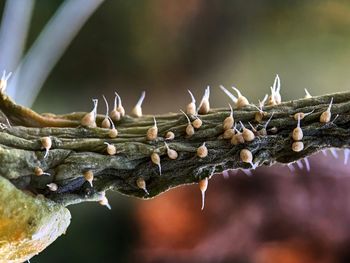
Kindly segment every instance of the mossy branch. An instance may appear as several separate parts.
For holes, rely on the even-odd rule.
[[[208,114],[198,116],[204,123],[190,139],[186,135],[185,130],[188,123],[184,115],[180,113],[157,115],[158,137],[155,141],[146,141],[146,131],[154,125],[153,116],[148,115],[138,118],[127,116],[115,124],[119,133],[118,137],[113,139],[108,137],[108,129],[98,128],[85,128],[80,125],[80,120],[87,113],[73,113],[65,115],[41,114],[15,104],[5,93],[0,93],[0,108],[4,115],[3,125],[0,135],[0,175],[12,181],[18,188],[28,190],[36,194],[42,194],[51,199],[66,205],[83,201],[94,200],[101,198],[99,193],[109,189],[115,190],[127,195],[145,198],[150,198],[179,185],[195,183],[204,178],[228,169],[250,169],[251,165],[240,160],[240,149],[249,149],[253,155],[253,162],[259,166],[272,164],[276,162],[288,163],[313,154],[324,148],[347,148],[350,144],[350,92],[346,92],[286,102],[276,106],[266,106],[263,110],[267,113],[262,123],[262,126],[273,113],[273,117],[267,127],[267,135],[258,136],[251,142],[232,146],[229,140],[223,140],[223,121],[230,113],[229,108],[211,109]],[[291,115],[300,112],[312,112],[302,120],[301,125],[304,135],[303,139],[304,149],[295,153],[291,148],[292,142],[291,133],[298,123]],[[257,127],[258,123],[254,119],[257,109],[252,106],[247,106],[242,109],[234,109],[235,122],[241,121],[249,128],[248,121]],[[319,118],[329,104],[333,97],[332,116],[340,115],[333,123],[320,123]],[[174,132],[175,139],[167,142],[170,148],[177,151],[178,157],[175,161],[167,157],[164,135],[168,131]],[[44,136],[51,136],[52,144],[48,157],[44,158],[45,152],[39,139]],[[163,174],[159,174],[158,166],[152,163],[150,157],[154,151],[159,152]],[[200,159],[196,154],[196,149],[205,142],[208,149],[208,156]],[[115,145],[118,152],[115,156],[107,155],[105,142]],[[83,173],[88,170],[93,170],[94,180],[92,187],[84,178]],[[144,178],[149,195],[136,185],[137,178]],[[34,167],[39,167],[51,175],[34,176]],[[58,191],[52,192],[45,185],[53,182],[58,185]],[[97,115],[97,124],[100,125],[104,116]],[[239,123],[236,128],[241,129]],[[6,117],[11,125],[7,124]]]

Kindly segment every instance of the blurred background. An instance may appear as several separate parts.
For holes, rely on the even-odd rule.
[[[111,103],[116,90],[122,97],[124,106],[129,110],[133,107],[143,89],[147,91],[143,109],[146,114],[177,112],[189,102],[188,89],[200,100],[206,86],[212,86],[210,101],[213,107],[224,107],[229,101],[218,87],[221,83],[226,86],[235,85],[253,102],[263,98],[272,84],[277,72],[281,78],[283,100],[289,100],[303,97],[305,87],[314,95],[348,90],[350,61],[350,1],[333,0],[329,1],[224,0],[212,1],[191,0],[165,1],[157,0],[141,1],[131,0],[95,1],[100,2],[64,51],[40,85],[34,85],[41,90],[32,106],[38,112],[68,113],[74,111],[90,111],[92,106],[91,98],[101,98],[104,93]],[[144,201],[126,197],[116,193],[107,193],[112,207],[111,211],[93,202],[69,207],[73,217],[68,232],[40,254],[32,259],[31,263],[50,262],[225,262],[249,263],[282,262],[288,263],[333,262],[350,262],[350,210],[348,205],[350,185],[347,167],[343,165],[342,154],[340,150],[331,156],[315,155],[310,158],[312,172],[307,172],[300,162],[292,174],[286,167],[278,166],[257,169],[250,178],[242,173],[230,173],[228,179],[219,174],[210,179],[205,210],[200,212],[200,193],[196,185],[176,188],[152,200]],[[28,35],[23,39],[23,56],[29,53],[33,44],[48,22],[65,1],[53,0],[15,0],[22,5],[29,5],[22,10],[27,16]],[[46,64],[39,64],[39,71],[33,67],[28,70],[33,81],[18,81],[16,93],[12,89],[14,84],[9,82],[9,91],[19,103],[31,95],[29,87]],[[3,45],[8,42],[3,27],[0,40],[0,65],[18,77],[19,58],[11,64],[1,64],[5,57]],[[52,30],[53,35],[45,45],[50,48],[63,39]],[[25,15],[15,13],[8,17],[9,21],[20,21]],[[7,1],[0,0],[0,10],[3,15]],[[102,102],[98,113],[104,113]]]

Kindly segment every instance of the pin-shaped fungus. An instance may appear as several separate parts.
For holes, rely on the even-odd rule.
[[[257,105],[251,105],[254,107],[258,109],[258,111],[255,115],[255,121],[259,123],[262,122],[263,118],[267,115],[267,112],[264,112],[263,109],[264,105],[268,98],[268,94],[267,93],[262,101],[259,100],[258,103],[259,101],[259,107],[255,106]]]
[[[90,170],[88,170],[83,173],[84,178],[91,186],[91,187],[93,186],[93,182],[94,176],[92,171]]]
[[[142,104],[145,98],[145,91],[143,91],[138,101],[134,107],[131,112],[131,115],[135,117],[142,117]]]
[[[159,169],[159,172],[160,176],[162,174],[161,169],[160,157],[158,153],[154,152],[151,155],[151,159],[152,163],[156,164],[157,165]]]
[[[292,146],[292,150],[295,152],[299,152],[303,150],[304,149],[304,145],[302,141],[297,141],[293,142]]]
[[[109,155],[115,155],[117,152],[116,147],[112,144],[107,143],[109,142],[105,142],[103,143],[107,145],[106,150]]]
[[[111,127],[111,123],[110,123],[108,114],[109,112],[109,106],[106,98],[103,94],[102,98],[103,97],[106,107],[106,112],[105,117],[102,122],[101,125],[102,128],[109,128]]]
[[[46,185],[49,189],[50,191],[54,192],[58,190],[58,185],[55,183],[50,183]]]
[[[6,72],[4,69],[2,76],[0,80],[0,92],[4,92],[6,90],[7,84],[8,79],[11,77],[12,73],[13,72],[9,72],[6,76]]]
[[[198,108],[198,113],[201,114],[207,114],[210,110],[210,105],[209,101],[210,93],[210,88],[208,85],[203,96],[200,104]]]
[[[231,140],[231,144],[234,145],[243,144],[245,141],[243,137],[242,133],[235,128],[234,129],[236,133],[232,136]]]
[[[189,89],[188,91],[191,97],[191,102],[187,105],[186,109],[186,113],[189,115],[197,115],[196,106],[196,101],[191,91]]]
[[[115,94],[118,100],[117,108],[116,109],[120,114],[121,117],[124,117],[125,115],[125,110],[122,104],[122,100],[118,93],[116,91]]]
[[[165,140],[173,140],[175,138],[175,134],[171,131],[168,131],[165,135]]]
[[[155,117],[153,117],[154,121],[154,125],[147,130],[146,138],[148,141],[152,141],[157,139],[158,133],[157,123]]]
[[[253,132],[244,126],[242,122],[240,120],[240,123],[242,127],[243,131],[242,132],[242,136],[244,140],[244,141],[249,142],[253,141],[255,138],[255,136]]]
[[[84,116],[81,120],[81,125],[87,127],[91,128],[95,128],[97,126],[96,124],[96,120],[97,110],[98,100],[96,99],[91,100],[93,101],[94,106],[92,111],[84,115]]]
[[[188,121],[188,125],[186,126],[186,130],[185,130],[188,137],[189,137],[193,136],[195,132],[191,122],[189,118],[186,113],[181,110],[180,110],[185,116],[186,117]]]
[[[203,210],[205,205],[205,193],[207,189],[208,185],[208,179],[207,177],[203,179],[202,179],[198,182],[200,191],[201,191],[201,196],[202,201],[201,210]]]
[[[178,154],[175,150],[171,149],[170,148],[167,143],[164,142],[167,149],[167,154],[170,159],[174,160],[178,158]]]
[[[300,119],[301,120],[307,116],[313,113],[315,111],[313,110],[311,111],[306,113],[300,112],[294,114],[293,116],[295,120],[298,120],[299,117]]]
[[[208,150],[205,144],[205,141],[201,146],[197,148],[197,156],[201,158],[203,158],[207,157],[208,153]]]
[[[282,102],[281,98],[280,89],[281,85],[280,84],[280,79],[277,73],[276,76],[276,77],[273,85],[275,101],[277,105],[281,103]]]
[[[229,104],[230,111],[230,115],[224,119],[223,124],[223,128],[225,131],[231,129],[232,129],[234,123],[233,112],[232,106]]]
[[[322,123],[326,123],[330,122],[331,118],[331,109],[333,101],[333,97],[332,97],[329,105],[326,111],[322,112],[322,114],[320,116],[320,122]]]
[[[144,179],[140,177],[139,177],[136,182],[137,187],[143,190],[146,194],[147,195],[149,195],[149,193],[146,187],[146,183]]]
[[[232,127],[231,129],[228,129],[224,131],[223,136],[224,139],[230,139],[235,135],[235,131]]]
[[[197,116],[196,116],[194,121],[192,121],[192,126],[197,129],[199,129],[202,125],[202,120]]]
[[[103,206],[106,206],[110,211],[111,209],[111,207],[104,191],[103,193],[102,191],[101,195],[101,199],[99,200],[99,204]]]
[[[45,159],[48,155],[50,148],[51,150],[52,145],[52,141],[50,137],[49,136],[45,136],[45,137],[40,138],[41,143],[43,148],[45,149],[45,153],[44,157]]]
[[[34,173],[36,176],[49,175],[50,175],[50,174],[43,171],[42,168],[41,168],[37,166],[37,167],[34,168]]]
[[[118,135],[118,131],[115,127],[113,120],[109,117],[108,117],[111,124],[112,126],[110,130],[109,128],[108,135],[110,138],[116,138]]]
[[[118,97],[117,93],[115,93],[114,104],[114,106],[111,112],[110,111],[110,116],[112,120],[117,122],[118,121],[121,119],[121,113],[119,112],[117,106],[118,108]]]
[[[246,149],[242,149],[240,152],[240,157],[241,161],[247,163],[251,164],[251,165],[254,170],[256,166],[257,165],[253,164],[253,156],[250,150]]]
[[[237,94],[237,99],[236,106],[239,110],[240,109],[250,104],[249,103],[249,102],[247,98],[243,96],[239,90],[235,87],[233,87],[231,88],[235,90]]]
[[[302,140],[303,136],[303,132],[300,126],[300,115],[298,119],[297,127],[295,128],[294,129],[292,133],[292,136],[293,140],[298,141]]]

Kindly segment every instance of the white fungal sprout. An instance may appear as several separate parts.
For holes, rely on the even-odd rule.
[[[43,137],[40,139],[42,146],[45,150],[45,154],[44,157],[45,159],[48,155],[50,148],[51,150],[52,145],[52,141],[50,137],[48,136],[44,136],[46,137]]]
[[[254,140],[255,138],[255,136],[253,132],[245,127],[241,121],[240,122],[241,126],[243,130],[242,133],[242,134],[244,141],[250,142]]]
[[[152,163],[156,164],[158,166],[159,170],[159,174],[161,175],[162,173],[161,168],[160,157],[158,153],[154,152],[151,155],[151,159]]]
[[[199,188],[201,192],[202,201],[201,210],[203,210],[205,205],[205,193],[207,189],[208,185],[208,179],[207,177],[203,179],[198,182],[199,186]]]
[[[84,116],[81,120],[81,125],[92,128],[95,128],[97,126],[96,123],[97,108],[98,104],[98,100],[96,99],[92,99],[94,106],[92,111],[84,115]]]
[[[146,187],[146,183],[144,179],[140,177],[139,177],[136,182],[137,187],[143,190],[146,194],[147,195],[149,195],[149,193]]]
[[[306,113],[300,112],[296,113],[293,115],[291,115],[292,118],[293,116],[295,120],[298,120],[299,117],[300,119],[301,120],[307,116],[313,113],[314,112],[314,108],[312,111]]]
[[[190,90],[188,90],[188,94],[189,93],[191,98],[191,102],[187,105],[186,109],[186,113],[190,115],[197,115],[196,105],[196,101],[194,97],[194,96]]]
[[[113,121],[119,121],[121,117],[121,113],[119,112],[117,108],[118,106],[118,96],[116,92],[115,95],[116,93],[114,100],[114,105],[113,109],[110,113],[110,116]]]
[[[237,98],[229,91],[222,85],[220,85],[221,90],[223,90],[226,95],[232,100],[235,105],[236,105],[237,101]]]
[[[154,125],[147,130],[146,139],[150,141],[156,140],[158,135],[158,131],[157,124],[155,117],[153,117],[154,121]]]
[[[228,130],[231,129],[234,123],[233,112],[232,106],[229,104],[230,111],[230,115],[224,119],[223,124],[223,128],[224,130]]]
[[[302,140],[303,136],[303,132],[301,128],[300,127],[300,114],[298,117],[298,121],[296,129],[295,127],[292,133],[292,136],[293,140],[298,141]]]
[[[145,91],[143,91],[138,101],[133,109],[132,108],[131,114],[132,116],[137,117],[142,117],[142,104],[145,98],[145,93],[146,95]]]
[[[107,142],[105,142],[103,143],[107,145],[106,150],[109,155],[115,155],[117,152],[116,147],[114,145]]]
[[[88,183],[89,181],[89,183],[91,187],[93,186],[93,182],[94,176],[92,171],[90,170],[85,171],[83,174],[84,178]]]
[[[312,96],[306,88],[303,90],[305,90],[305,94],[304,98],[308,99],[313,97]]]
[[[209,101],[210,93],[210,86],[207,86],[207,87],[203,96],[200,104],[197,111],[201,114],[207,114],[210,110],[210,105]]]
[[[207,143],[204,142],[201,146],[197,148],[197,156],[201,158],[205,158],[208,154],[208,150],[205,144]]]
[[[170,159],[174,160],[178,158],[178,153],[174,150],[170,148],[166,142],[164,142],[165,145],[167,150],[167,154]]]
[[[276,76],[273,86],[274,93],[274,97],[276,104],[280,104],[282,100],[281,101],[280,87],[281,89],[280,79],[277,73]]]
[[[13,72],[9,72],[7,75],[5,70],[4,69],[2,76],[0,80],[0,92],[4,92],[6,90],[7,84],[8,79],[11,77],[12,73]]]
[[[188,137],[190,137],[194,135],[195,131],[194,132],[194,127],[192,125],[191,121],[187,115],[184,111],[180,110],[185,116],[188,121],[188,125],[186,126],[186,130],[185,130]]]
[[[326,111],[322,112],[322,114],[320,116],[320,122],[322,123],[326,123],[330,122],[331,118],[331,109],[333,101],[333,97],[332,97],[329,105]]]
[[[50,183],[46,185],[49,189],[50,191],[54,192],[58,190],[58,185],[54,183]]]
[[[108,116],[108,118],[110,122],[112,127],[111,128],[110,130],[109,128],[108,135],[111,138],[116,138],[118,136],[118,132],[116,128],[115,127],[113,120]]]
[[[122,100],[118,93],[116,91],[115,94],[118,100],[117,108],[116,109],[120,114],[121,117],[124,117],[125,115],[125,110],[122,104]]]
[[[106,98],[103,94],[102,98],[103,97],[106,107],[106,112],[105,117],[102,122],[101,125],[102,128],[109,128],[111,127],[111,123],[110,123],[108,114],[109,112],[109,106]]]
[[[235,90],[238,96],[236,104],[236,107],[239,109],[244,107],[250,104],[249,103],[249,102],[247,98],[243,96],[239,90],[235,87],[232,87],[233,90]]]

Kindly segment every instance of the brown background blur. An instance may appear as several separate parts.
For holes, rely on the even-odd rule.
[[[143,89],[147,91],[143,108],[146,113],[162,113],[177,111],[190,101],[186,89],[191,89],[199,101],[206,85],[212,86],[210,101],[214,107],[226,106],[228,101],[217,85],[235,85],[254,103],[268,92],[276,73],[281,77],[283,99],[288,100],[303,96],[305,87],[314,95],[347,90],[350,83],[350,1],[268,1],[223,0],[213,1],[195,0],[161,1],[114,0],[105,2],[88,21],[72,43],[49,77],[34,105],[34,109],[40,112],[66,113],[73,111],[87,111],[91,109],[91,98],[100,98],[104,93],[112,102],[114,91],[118,91],[128,111],[133,106]],[[143,201],[125,197],[115,193],[108,194],[112,208],[112,212],[93,202],[69,207],[73,216],[72,223],[67,233],[39,255],[32,259],[31,263],[48,262],[276,262],[350,262],[349,246],[350,237],[348,204],[350,185],[347,168],[332,157],[314,156],[311,160],[311,174],[300,168],[292,175],[286,167],[258,168],[252,178],[240,173],[227,179],[217,175],[209,182],[205,212],[200,212],[200,194],[196,185],[177,188],[149,201]],[[37,0],[35,7],[27,47],[32,43],[62,1],[54,0]],[[100,104],[99,113],[104,113],[104,108]],[[0,1],[1,11],[5,1]]]

